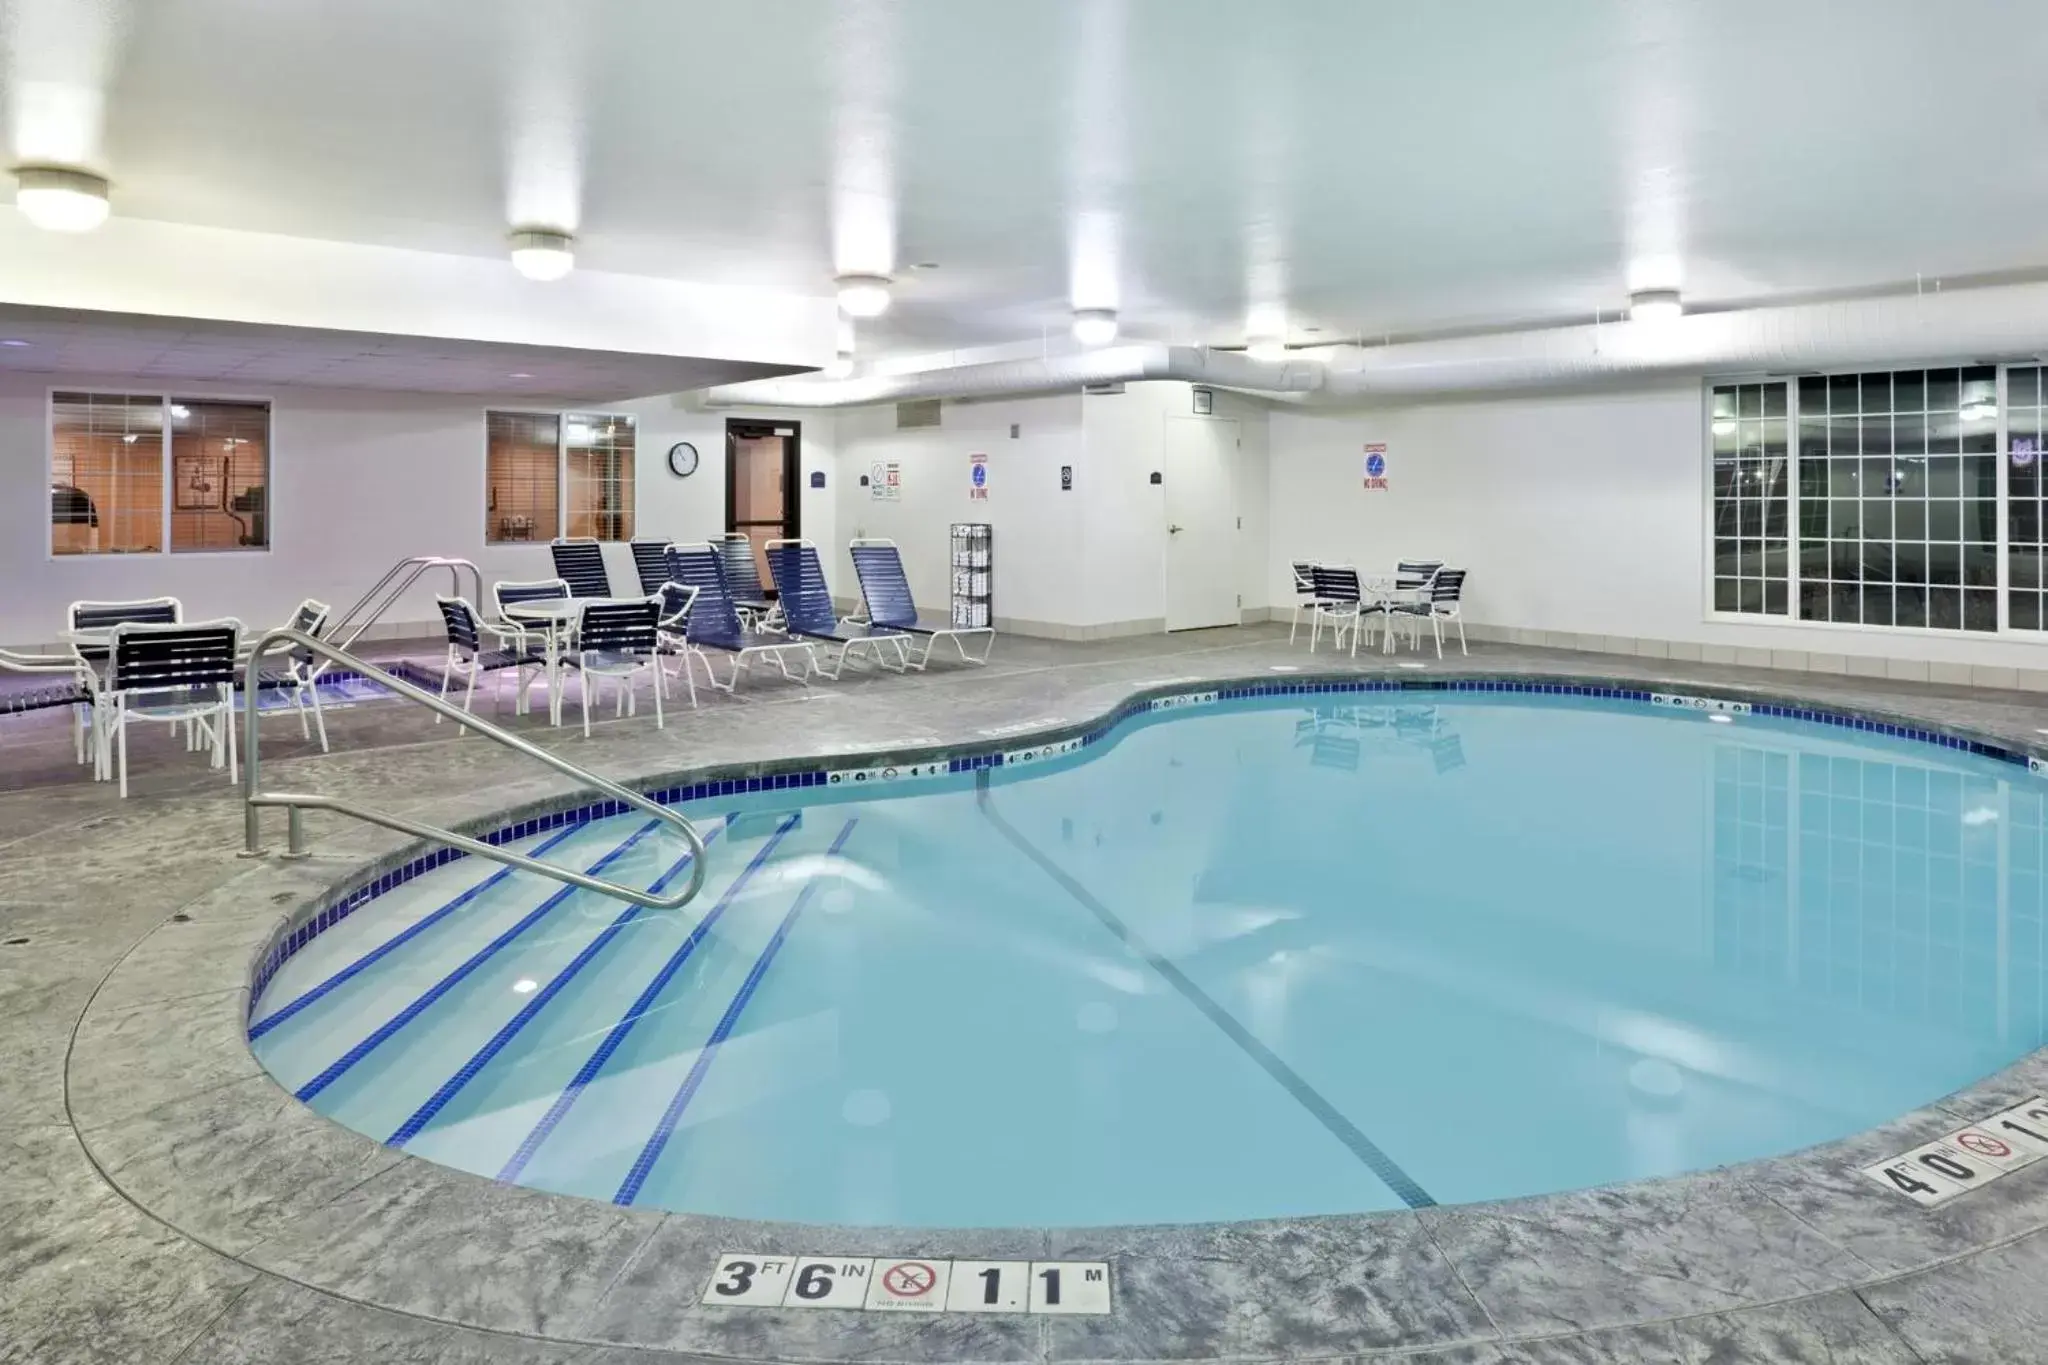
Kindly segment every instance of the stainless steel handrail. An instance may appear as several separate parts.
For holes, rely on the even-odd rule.
[[[450,572],[452,595],[463,596],[463,579],[465,570],[473,590],[466,596],[481,611],[483,587],[480,569],[468,559],[438,556],[416,556],[397,562],[375,585],[328,626],[327,635],[338,640],[341,648],[348,649],[372,625],[416,582],[430,570],[446,567]],[[373,601],[377,603],[347,635],[342,634]],[[409,569],[410,573],[394,587],[390,585]]]
[[[269,630],[256,640],[245,677],[244,757],[245,857],[263,854],[260,812],[263,806],[284,806],[288,813],[288,856],[305,856],[302,810],[328,810],[462,850],[471,854],[652,909],[673,910],[689,902],[703,886],[707,871],[705,842],[690,820],[641,794],[587,771],[332,644],[287,626]],[[528,756],[605,795],[649,814],[680,834],[691,848],[691,875],[687,886],[675,896],[659,896],[548,863],[438,827],[334,797],[312,794],[261,792],[258,714],[259,663],[277,642],[288,642],[354,671],[521,754]]]

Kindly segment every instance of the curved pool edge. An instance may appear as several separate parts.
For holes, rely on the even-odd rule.
[[[1741,1166],[1579,1192],[1431,1210],[1207,1225],[1008,1232],[815,1228],[633,1210],[508,1186],[388,1150],[296,1103],[265,1074],[246,1045],[246,1013],[267,958],[321,916],[421,859],[412,845],[377,856],[252,865],[213,895],[220,918],[193,917],[225,954],[239,947],[240,981],[223,990],[135,1004],[123,977],[162,971],[164,955],[189,951],[192,925],[162,925],[115,967],[81,1020],[67,1067],[74,1128],[106,1180],[154,1217],[228,1257],[329,1294],[416,1318],[557,1341],[774,1360],[1198,1359],[1370,1354],[1542,1338],[1827,1299],[1995,1248],[2048,1227],[2048,1161],[1928,1211],[1876,1188],[1857,1169],[2048,1088],[2048,1048],[1931,1105],[1846,1139]],[[715,1255],[731,1250],[1111,1260],[1120,1298],[1112,1318],[1039,1320],[698,1308]],[[1129,688],[1089,718],[970,739],[627,775],[642,790],[815,771],[819,764],[874,766],[982,757],[1105,731],[1158,699],[1276,678],[1222,671]],[[2023,764],[2040,753],[2030,744],[1915,711],[1843,706],[1788,689],[1713,685],[1710,695],[1868,726],[1898,726]],[[197,1198],[139,1179],[137,1126],[204,1165],[218,1198],[285,1212],[246,1227]],[[1530,676],[1461,668],[1380,686],[1486,684],[1700,693],[1699,683],[1593,673]],[[455,825],[470,833],[517,827],[589,804],[562,792],[509,807],[473,799]],[[139,1112],[120,1097],[163,1089],[165,1058],[137,1041],[173,1039],[185,1098]],[[1359,673],[1289,674],[1294,688],[1361,682]]]

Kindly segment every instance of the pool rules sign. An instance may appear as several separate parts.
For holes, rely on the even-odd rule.
[[[1363,472],[1363,488],[1369,492],[1390,490],[1387,475],[1387,445],[1383,443],[1367,443],[1364,447]]]
[[[1062,1315],[1107,1315],[1112,1309],[1109,1266],[1104,1262],[1003,1260],[959,1260],[925,1257],[884,1258],[734,1253],[721,1256],[702,1297],[703,1304],[745,1308],[834,1309],[853,1311]]]

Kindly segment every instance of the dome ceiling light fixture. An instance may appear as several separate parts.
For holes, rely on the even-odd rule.
[[[559,280],[571,272],[575,261],[573,235],[560,230],[543,228],[522,228],[512,231],[508,240],[511,262],[521,275],[537,281]]]
[[[1076,341],[1085,347],[1099,347],[1114,341],[1118,334],[1119,325],[1117,312],[1110,309],[1078,309],[1072,315],[1072,333]]]
[[[839,309],[851,318],[866,319],[881,316],[890,306],[892,281],[882,275],[852,274],[839,276],[834,282]]]
[[[1640,290],[1630,295],[1629,318],[1636,323],[1659,324],[1677,321],[1683,314],[1681,296],[1677,290],[1671,289]]]
[[[33,225],[51,231],[81,233],[97,228],[110,216],[109,181],[92,172],[70,167],[29,165],[15,169],[17,181],[16,206]]]

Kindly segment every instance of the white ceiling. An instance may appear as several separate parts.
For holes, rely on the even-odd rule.
[[[8,22],[3,133],[19,157],[69,136],[115,180],[117,214],[492,256],[510,217],[576,219],[583,263],[600,269],[818,293],[838,265],[886,265],[904,279],[892,314],[863,333],[863,354],[994,344],[1064,331],[1070,302],[1118,304],[1129,336],[1235,345],[1255,308],[1282,308],[1296,342],[1580,316],[1620,307],[1630,286],[1679,284],[1696,307],[2048,264],[2048,26],[2025,0],[835,0],[0,0]],[[104,134],[64,90],[104,90]]]
[[[0,372],[196,381],[256,388],[284,385],[611,401],[790,373],[790,367],[665,356],[169,318],[0,305]]]

